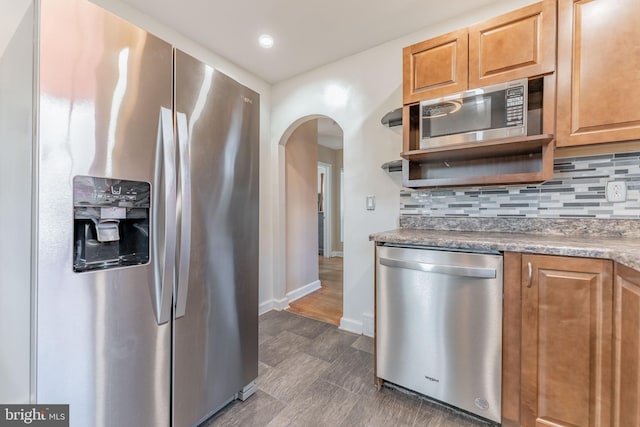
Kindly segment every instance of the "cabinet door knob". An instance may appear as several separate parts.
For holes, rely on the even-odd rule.
[[[532,263],[530,262],[527,263],[528,271],[528,277],[527,288],[531,288],[532,284]]]

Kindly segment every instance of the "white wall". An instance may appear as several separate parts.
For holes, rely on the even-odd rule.
[[[2,202],[0,209],[0,403],[25,403],[30,401],[32,379],[30,368],[31,342],[31,234],[33,228],[31,218],[32,157],[33,81],[33,57],[32,53],[34,10],[28,3],[22,14],[0,16],[0,22],[11,28],[12,34],[3,34],[0,27],[0,195]]]
[[[316,283],[319,279],[318,250],[318,228],[317,165],[318,160],[317,149],[317,120],[311,120],[297,127],[286,143],[286,246],[287,260],[296,260],[286,264],[286,293],[290,295],[300,289],[306,287],[317,288]]]
[[[479,10],[472,11],[457,19],[451,20],[303,74],[273,86],[272,93],[271,145],[275,148],[291,129],[292,124],[302,117],[324,115],[336,120],[344,132],[345,212],[344,271],[344,313],[340,327],[354,332],[372,335],[374,274],[373,245],[367,238],[371,233],[396,228],[399,211],[399,184],[387,175],[380,167],[383,162],[398,158],[402,147],[400,134],[381,125],[380,118],[387,112],[402,105],[402,47],[469,25],[534,2],[530,0],[500,1]],[[365,211],[365,197],[376,195],[376,211]],[[281,154],[272,168],[279,171],[284,167]],[[282,289],[275,285],[274,299],[281,298]],[[282,218],[282,206],[276,206],[275,218]],[[282,221],[278,221],[277,235],[283,235]],[[278,262],[283,263],[283,250],[279,247]],[[276,270],[276,285],[282,274],[281,268]],[[340,104],[341,92],[346,96],[344,103]]]
[[[0,57],[2,57],[4,52],[12,38],[18,26],[21,22],[27,10],[33,4],[32,0],[0,0],[0,10],[2,11],[0,14]]]
[[[96,4],[171,43],[177,48],[199,59],[233,78],[244,85],[259,93],[261,98],[260,119],[260,226],[259,243],[260,247],[259,256],[260,303],[272,300],[274,284],[274,241],[273,227],[275,207],[274,187],[277,183],[277,169],[272,168],[277,165],[277,149],[273,149],[270,143],[270,126],[271,86],[263,80],[230,62],[224,58],[196,43],[174,30],[164,25],[124,3],[119,0],[91,0]]]

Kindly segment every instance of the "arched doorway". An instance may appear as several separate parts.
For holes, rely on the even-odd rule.
[[[281,164],[280,206],[284,216],[282,223],[284,263],[283,273],[285,299],[290,311],[330,323],[338,325],[342,316],[343,303],[342,228],[342,150],[343,137],[342,128],[332,119],[322,116],[304,117],[291,125],[280,142]]]

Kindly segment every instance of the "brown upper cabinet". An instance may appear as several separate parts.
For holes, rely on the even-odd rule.
[[[403,96],[405,105],[426,99],[433,98],[456,92],[467,90],[468,54],[468,34],[467,29],[462,29],[403,48]]]
[[[559,0],[558,13],[557,122],[557,146],[568,146],[640,139],[640,24],[640,0],[593,0],[589,1]]]
[[[404,48],[403,53],[403,99],[405,105],[482,86],[551,73],[555,70],[556,0],[544,0],[544,1],[510,12],[474,26],[456,31]]]
[[[555,69],[556,19],[556,0],[545,0],[545,1],[528,6],[473,26],[469,28],[469,89],[507,81],[552,73]]]

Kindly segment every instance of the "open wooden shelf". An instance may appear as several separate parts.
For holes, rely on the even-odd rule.
[[[484,158],[523,154],[537,152],[542,146],[550,143],[554,139],[553,135],[545,134],[530,136],[504,138],[486,142],[476,142],[425,149],[408,151],[401,154],[401,157],[411,161],[427,162],[432,161],[441,161]]]
[[[418,150],[407,151],[400,154],[403,159],[403,183],[405,187],[413,188],[521,183],[541,182],[550,179],[553,173],[553,164],[554,136],[549,134],[508,138],[488,142],[472,143]]]

